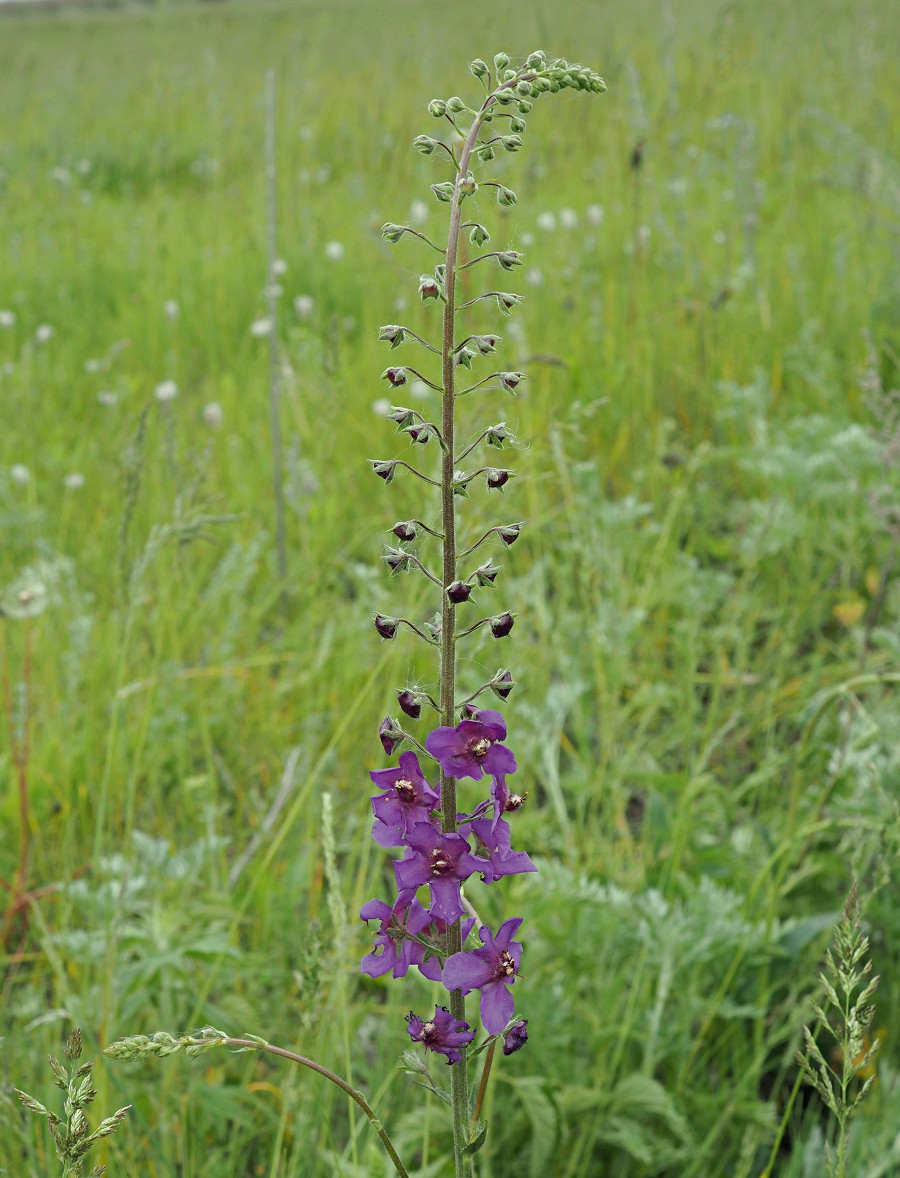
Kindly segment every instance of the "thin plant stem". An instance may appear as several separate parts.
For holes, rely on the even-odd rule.
[[[287,568],[283,474],[283,449],[280,422],[280,356],[277,326],[278,298],[276,287],[277,239],[276,100],[276,80],[274,68],[266,72],[265,131],[265,163],[267,210],[267,241],[268,247],[266,288],[269,325],[269,385],[270,431],[272,450],[272,473],[274,494],[278,577],[282,612],[287,613]]]
[[[496,1039],[490,1045],[487,1051],[480,1082],[471,1119],[471,1128],[474,1133],[482,1109],[494,1056],[496,1047]]]

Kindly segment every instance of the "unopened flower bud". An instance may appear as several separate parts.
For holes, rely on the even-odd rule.
[[[496,296],[498,307],[505,314],[510,314],[512,309],[523,302],[523,296],[509,292],[498,292]]]
[[[408,426],[406,430],[412,441],[422,444],[427,443],[434,433],[434,429],[432,425],[428,423],[416,423],[418,424]]]
[[[527,67],[531,69],[542,69],[546,63],[546,55],[543,50],[538,50],[528,56],[526,63]]]
[[[489,684],[490,688],[499,698],[504,699],[508,698],[515,685],[510,669],[504,669],[497,672]]]
[[[491,632],[495,638],[500,638],[508,636],[514,626],[515,618],[511,612],[506,612],[490,619],[490,624]]]
[[[454,355],[454,362],[457,367],[462,366],[471,369],[473,359],[477,353],[467,346],[461,346]]]
[[[476,154],[477,157],[480,162],[484,163],[492,161],[495,157],[495,152],[493,146],[489,144],[484,144],[477,149]]]
[[[372,466],[375,473],[387,483],[391,482],[395,476],[397,461],[393,460],[368,460]]]
[[[443,183],[433,184],[430,187],[438,201],[445,203],[452,202],[454,195],[454,184],[448,181]]]
[[[470,701],[466,701],[462,706],[461,710],[462,718],[466,720],[474,720],[477,716],[479,711],[481,710],[476,702]]]
[[[446,105],[447,111],[452,114],[458,114],[464,112],[468,109],[462,99],[457,96],[453,96],[447,100]]]
[[[510,118],[509,123],[509,128],[510,132],[519,135],[524,134],[526,128],[526,124],[524,120],[515,116]]]
[[[494,65],[498,75],[510,65],[510,57],[505,53],[502,52],[495,55],[494,60]]]
[[[397,243],[405,233],[409,232],[407,227],[392,223],[385,223],[381,229],[382,236],[388,241],[392,243]]]
[[[490,241],[490,235],[486,229],[480,224],[475,224],[470,231],[469,239],[472,244],[480,247]]]
[[[496,530],[501,541],[505,546],[510,547],[517,539],[521,533],[522,523],[513,523],[515,524],[499,526]]]
[[[392,349],[399,347],[404,341],[406,333],[406,329],[398,325],[391,324],[383,326],[379,329],[379,341],[390,342]]]
[[[511,68],[504,71],[503,76],[503,82],[510,82],[514,80],[517,76],[517,71]]]
[[[517,107],[521,115],[522,114],[527,114],[533,109],[533,103],[527,99],[522,99],[517,102]]]
[[[488,355],[495,351],[496,345],[503,338],[495,335],[477,335],[472,337],[470,343],[483,355]]]
[[[402,731],[393,719],[389,717],[385,717],[379,729],[379,736],[386,755],[391,756],[397,746],[403,739],[403,735]]]
[[[480,78],[488,77],[489,69],[486,63],[481,59],[474,59],[469,66],[470,70],[475,77]]]
[[[520,383],[527,378],[525,374],[521,372],[503,372],[498,374],[498,378],[502,389],[511,395],[515,395],[515,391]]]
[[[447,112],[447,103],[440,99],[432,99],[428,105],[428,112],[434,117],[439,118],[444,116]]]
[[[460,604],[468,600],[474,587],[460,580],[456,580],[447,587],[447,596],[451,603],[455,605]]]
[[[436,641],[440,640],[442,629],[441,616],[439,612],[431,622],[423,622],[423,629],[428,633],[430,637]]]
[[[408,716],[413,719],[418,719],[421,713],[421,706],[416,695],[408,689],[405,689],[397,692],[398,704],[402,711]]]
[[[419,294],[420,298],[423,302],[429,299],[435,298],[439,298],[441,294],[441,287],[437,280],[430,275],[426,275],[421,277],[419,288]]]
[[[398,425],[398,430],[402,430],[414,423],[416,419],[415,415],[412,410],[401,406],[391,406],[390,411],[385,414],[386,419],[394,422]]]
[[[520,252],[512,250],[498,251],[497,258],[498,263],[504,270],[509,271],[522,264],[525,255]]]
[[[421,154],[427,156],[433,154],[437,147],[439,146],[438,141],[427,135],[421,134],[414,138],[413,145],[416,151]]]
[[[518,82],[516,88],[517,93],[526,98],[530,98],[533,93],[532,83],[523,79]]]
[[[477,192],[478,186],[473,175],[470,171],[459,183],[459,192],[466,196],[472,196]]]
[[[409,571],[411,557],[401,549],[399,549],[387,546],[382,558],[390,569],[392,575],[397,573]]]
[[[402,542],[413,542],[417,537],[417,530],[413,521],[400,521],[391,528],[392,533]]]
[[[521,1049],[527,1041],[528,1037],[526,1028],[528,1020],[524,1019],[515,1022],[504,1035],[503,1048],[503,1054],[506,1056],[510,1055]]]
[[[519,150],[525,145],[520,135],[516,134],[501,136],[501,144],[507,152],[513,153]]]
[[[507,429],[504,421],[488,428],[486,432],[485,439],[487,444],[498,449],[502,449],[504,442],[513,438],[510,432]]]
[[[498,185],[497,190],[497,202],[503,207],[513,207],[517,202],[517,196],[512,190],[502,185]]]
[[[374,621],[375,627],[380,636],[384,639],[389,640],[395,637],[399,623],[399,619],[379,614],[376,614]]]
[[[401,387],[407,383],[408,375],[405,367],[388,367],[381,375],[381,379],[387,379],[392,387]]]
[[[488,490],[496,489],[501,490],[515,473],[510,470],[498,468],[488,468],[486,471],[486,479]]]
[[[477,584],[481,587],[493,586],[497,576],[501,570],[501,567],[493,564],[492,560],[488,560],[485,564],[476,569],[475,574]]]

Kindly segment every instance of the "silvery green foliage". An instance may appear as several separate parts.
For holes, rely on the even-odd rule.
[[[57,1157],[62,1164],[61,1175],[65,1178],[78,1178],[82,1175],[85,1156],[96,1143],[115,1132],[130,1109],[130,1105],[118,1109],[111,1117],[105,1118],[92,1133],[87,1120],[86,1110],[96,1097],[91,1075],[93,1065],[91,1061],[73,1067],[71,1071],[50,1055],[49,1063],[56,1085],[66,1093],[63,1119],[31,1096],[17,1089],[15,1091],[25,1108],[37,1115],[46,1118],[55,1144]],[[76,1064],[82,1052],[81,1030],[77,1027],[69,1037],[65,1051],[66,1062]],[[105,1166],[97,1165],[90,1172],[88,1178],[98,1178],[107,1171]]]
[[[825,1001],[811,1000],[818,1031],[834,1039],[838,1048],[839,1063],[835,1066],[826,1059],[816,1037],[808,1027],[804,1027],[805,1048],[797,1055],[804,1079],[812,1086],[837,1122],[838,1135],[836,1153],[826,1144],[825,1159],[827,1173],[835,1178],[845,1178],[849,1120],[875,1083],[875,1073],[871,1065],[879,1040],[868,1037],[876,1009],[871,1001],[880,979],[871,976],[872,962],[868,959],[869,939],[862,933],[857,887],[855,882],[835,932],[833,947],[826,952],[825,970],[820,976]],[[859,1077],[866,1077],[860,1087],[855,1083]]]

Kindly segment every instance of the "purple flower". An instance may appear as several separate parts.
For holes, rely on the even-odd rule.
[[[518,811],[523,805],[528,795],[528,791],[521,795],[512,793],[506,783],[505,774],[494,774],[490,790],[490,794],[494,807],[494,813],[493,826],[497,823],[503,813]]]
[[[381,846],[397,846],[402,844],[408,832],[419,823],[429,823],[431,810],[439,806],[439,795],[430,786],[422,774],[419,762],[415,753],[408,751],[400,755],[398,768],[392,768],[370,772],[370,777],[377,787],[385,792],[371,798],[372,805],[376,820],[373,836]]]
[[[467,1023],[452,1016],[446,1007],[436,1006],[434,1017],[428,1021],[423,1021],[412,1012],[407,1016],[408,1032],[413,1040],[421,1042],[425,1048],[447,1056],[448,1064],[458,1063],[461,1059],[459,1048],[474,1040],[474,1034]]]
[[[500,1033],[513,1015],[514,1001],[509,988],[514,982],[520,966],[522,946],[511,939],[522,923],[522,918],[516,917],[503,922],[494,938],[486,925],[479,929],[484,948],[454,954],[444,964],[442,982],[449,991],[461,990],[464,995],[477,988],[481,995],[481,1019],[487,1033],[493,1035]]]
[[[406,842],[412,854],[394,864],[398,891],[413,890],[428,883],[431,890],[431,915],[452,924],[464,914],[460,898],[460,883],[476,872],[490,872],[490,863],[471,854],[468,842],[460,834],[443,834],[427,823],[418,823],[406,837]]]
[[[415,693],[408,689],[399,690],[397,694],[398,703],[402,711],[412,719],[418,719],[421,713],[421,705]]]
[[[425,960],[426,948],[410,936],[424,932],[431,924],[431,917],[411,891],[401,893],[393,908],[378,898],[367,902],[360,911],[360,918],[366,921],[376,919],[381,922],[373,951],[362,958],[361,971],[374,978],[391,971],[394,978],[404,977],[411,965],[417,965],[422,973],[432,981],[440,980],[441,968],[439,960],[432,956]]]
[[[487,772],[493,774],[508,774],[516,771],[515,758],[510,750],[500,743],[506,736],[506,728],[500,713],[492,710],[480,710],[475,720],[464,720],[454,728],[442,727],[433,730],[426,739],[426,748],[438,761],[446,774],[455,777],[470,777],[478,780]]]
[[[522,1019],[512,1024],[504,1035],[503,1054],[506,1056],[510,1055],[521,1049],[527,1041],[528,1037],[526,1028],[528,1020]]]
[[[489,819],[485,818],[471,822],[472,829],[489,856],[491,871],[485,882],[494,882],[501,877],[514,874],[538,871],[526,853],[515,851],[511,849],[509,824],[504,819]]]

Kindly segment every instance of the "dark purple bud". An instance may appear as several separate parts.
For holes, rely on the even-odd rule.
[[[456,605],[467,601],[471,595],[473,588],[474,587],[462,581],[456,580],[447,587],[447,595],[452,604]]]
[[[504,614],[496,616],[490,619],[490,626],[492,634],[496,638],[501,638],[509,635],[514,625],[515,619],[513,614],[506,612]]]
[[[504,442],[512,439],[512,435],[506,427],[505,422],[501,422],[488,428],[485,435],[485,440],[488,445],[498,448],[502,448]]]
[[[508,547],[514,543],[520,534],[523,525],[519,522],[514,524],[501,526],[496,529],[499,537],[504,544]]]
[[[389,640],[395,637],[399,623],[399,619],[391,617],[385,615],[377,614],[374,620],[375,627],[380,636],[384,639]]]
[[[515,391],[520,383],[526,379],[525,373],[520,372],[503,372],[498,374],[498,378],[502,389],[512,395],[515,395]]]
[[[406,407],[398,406],[392,406],[390,412],[384,415],[387,419],[395,422],[400,430],[404,429],[415,422],[416,418],[412,410]]]
[[[519,305],[523,302],[523,296],[518,294],[507,292],[498,292],[496,296],[498,307],[505,314],[510,314],[513,308]]]
[[[420,280],[419,291],[420,298],[423,302],[429,299],[435,299],[440,297],[441,293],[441,287],[437,280],[430,275],[426,275]]]
[[[381,379],[387,379],[393,387],[399,387],[407,384],[407,370],[403,367],[389,367],[381,375]]]
[[[497,576],[502,568],[493,564],[491,559],[474,571],[477,582],[480,587],[493,586]]]
[[[407,688],[397,692],[398,704],[402,711],[408,716],[413,719],[418,719],[421,713],[421,706],[415,694]]]
[[[393,719],[389,717],[385,717],[379,728],[379,737],[383,747],[387,756],[391,756],[397,746],[402,740],[404,735]]]
[[[425,444],[433,434],[433,427],[427,423],[417,423],[419,424],[409,426],[406,431],[414,442]]]
[[[392,533],[402,542],[413,542],[417,537],[417,530],[413,521],[400,521],[391,528]]]
[[[390,483],[393,479],[396,471],[397,461],[387,460],[368,460],[372,466],[375,473],[387,483]]]
[[[409,571],[411,559],[409,555],[401,549],[398,549],[387,545],[382,558],[390,569],[392,574]]]
[[[472,701],[468,701],[462,705],[462,718],[465,720],[474,720],[477,716],[480,709],[478,705]]]
[[[500,490],[507,483],[514,472],[510,470],[497,468],[488,468],[486,471],[486,480],[488,489],[495,489]]]
[[[489,685],[491,690],[502,699],[507,699],[515,685],[511,672],[508,668],[504,670],[498,670]]]
[[[510,1055],[521,1049],[528,1040],[527,1027],[527,1019],[523,1019],[515,1022],[506,1032],[504,1036],[503,1053],[506,1056]]]

